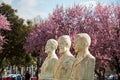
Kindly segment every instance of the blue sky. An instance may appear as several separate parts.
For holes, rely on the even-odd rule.
[[[25,20],[34,18],[35,17],[39,15],[44,19],[48,17],[48,14],[52,13],[53,9],[55,9],[56,5],[62,5],[66,8],[67,7],[69,7],[75,4],[86,4],[84,5],[93,4],[95,6],[97,2],[101,2],[103,4],[118,3],[120,3],[120,0],[0,0],[0,3],[4,2],[11,5],[13,8],[18,10],[17,15],[20,17],[25,19]]]

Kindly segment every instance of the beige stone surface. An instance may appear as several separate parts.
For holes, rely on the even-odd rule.
[[[57,55],[55,54],[55,50],[56,50],[58,45],[57,41],[53,39],[49,39],[47,42],[47,43],[45,47],[45,53],[49,54],[48,55],[45,60],[43,64],[42,63],[41,72],[39,76],[39,80],[53,80],[53,76],[54,70],[55,65],[58,59]]]
[[[80,33],[82,34],[78,34],[75,36],[74,45],[75,52],[77,53],[77,56],[74,61],[72,68],[71,75],[69,80],[94,80],[94,76],[95,62],[95,57],[94,57],[90,54],[89,50],[88,50],[91,43],[91,40],[88,34],[84,33]]]
[[[70,51],[71,43],[70,37],[68,35],[64,35],[60,37],[59,37],[58,41],[59,49],[59,53],[61,56],[57,63],[55,67],[54,74],[54,79],[52,80],[68,80],[69,79],[72,66],[74,60],[74,56],[72,55]]]

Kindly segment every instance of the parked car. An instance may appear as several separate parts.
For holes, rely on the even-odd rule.
[[[10,78],[13,80],[22,80],[22,75],[20,74],[9,74],[5,77]]]
[[[117,80],[118,77],[116,76],[118,75],[112,74],[111,73],[108,77],[108,80]]]

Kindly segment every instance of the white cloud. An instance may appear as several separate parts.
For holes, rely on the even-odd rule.
[[[89,0],[91,1],[88,1],[80,3],[81,4],[87,7],[93,7],[94,8],[97,4],[98,3],[94,0]]]
[[[35,17],[39,15],[43,18],[45,18],[47,15],[47,13],[37,10],[36,7],[40,7],[38,6],[41,5],[43,3],[42,0],[41,1],[39,0],[20,0],[18,4],[18,11],[17,15],[21,17],[21,18],[28,19],[33,19],[31,18]]]
[[[4,3],[8,4],[12,5],[11,4],[13,0],[0,0],[0,4],[4,2]]]
[[[21,7],[21,9],[20,7],[17,14],[22,18],[27,19],[31,19],[39,15],[43,18],[45,18],[47,15],[47,13],[35,10],[36,9],[30,8],[25,8]]]
[[[39,0],[20,0],[19,5],[23,6],[26,7],[24,6],[29,7],[33,7],[37,5],[37,1]]]

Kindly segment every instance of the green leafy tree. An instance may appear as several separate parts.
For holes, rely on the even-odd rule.
[[[7,39],[6,43],[3,46],[3,50],[1,54],[0,52],[0,63],[3,63],[4,59],[9,62],[6,62],[11,65],[25,65],[30,64],[30,63],[32,60],[33,59],[29,57],[31,56],[28,54],[25,53],[27,52],[23,49],[23,45],[25,41],[26,37],[28,34],[31,28],[31,25],[25,25],[24,23],[24,19],[20,18],[16,15],[17,10],[14,10],[10,5],[2,4],[0,7],[0,14],[5,15],[10,23],[11,31],[2,31],[2,34],[6,36],[5,38]],[[27,58],[31,59],[30,60],[25,59]]]

